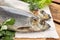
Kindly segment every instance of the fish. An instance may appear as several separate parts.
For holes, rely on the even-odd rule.
[[[0,6],[0,16],[1,20],[0,21],[2,21],[2,22],[7,19],[12,18],[14,18],[16,20],[14,25],[8,25],[8,30],[12,30],[18,32],[24,33],[31,32],[36,32],[48,30],[50,27],[50,25],[49,24],[45,22],[46,21],[42,19],[40,15],[38,16],[34,15],[32,12],[28,12],[24,10],[21,10],[23,9],[18,10],[14,8],[5,6]],[[42,13],[41,13],[42,15],[44,14]]]
[[[43,10],[41,10],[40,13],[44,15],[43,16],[42,19],[47,20],[51,19],[51,16],[48,14]]]

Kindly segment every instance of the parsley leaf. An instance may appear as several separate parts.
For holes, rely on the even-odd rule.
[[[7,20],[3,22],[3,25],[13,25],[15,23],[15,19],[13,18],[9,18],[11,19],[7,19]]]
[[[13,38],[15,35],[15,31],[8,30],[7,28],[8,26],[6,25],[13,25],[15,23],[15,19],[11,18],[9,19],[8,19],[1,24],[3,25],[0,25],[0,40],[13,40]]]
[[[30,4],[30,6],[29,6],[31,11],[35,10],[39,8],[40,9],[48,5],[53,1],[51,0],[20,0]]]

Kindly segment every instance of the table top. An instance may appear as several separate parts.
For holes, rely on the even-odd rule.
[[[51,12],[54,20],[60,23],[60,4],[58,4],[52,3],[50,6]]]

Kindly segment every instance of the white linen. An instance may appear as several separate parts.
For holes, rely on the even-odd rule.
[[[47,23],[50,24],[51,28],[43,32],[39,32],[27,33],[20,33],[16,32],[15,37],[16,38],[59,38],[59,37],[56,31],[54,23],[52,18],[51,13],[49,9],[49,7],[45,7],[43,10],[47,13],[50,14],[51,18],[48,22],[47,20]]]

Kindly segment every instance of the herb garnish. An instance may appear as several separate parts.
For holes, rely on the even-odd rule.
[[[30,6],[29,6],[31,11],[35,10],[40,9],[48,5],[53,1],[51,0],[20,0],[30,4]]]
[[[3,25],[0,25],[0,40],[13,40],[13,38],[15,35],[15,31],[12,31],[7,29],[8,25],[13,25],[15,23],[15,19],[11,18],[9,19],[8,19],[1,24]]]

